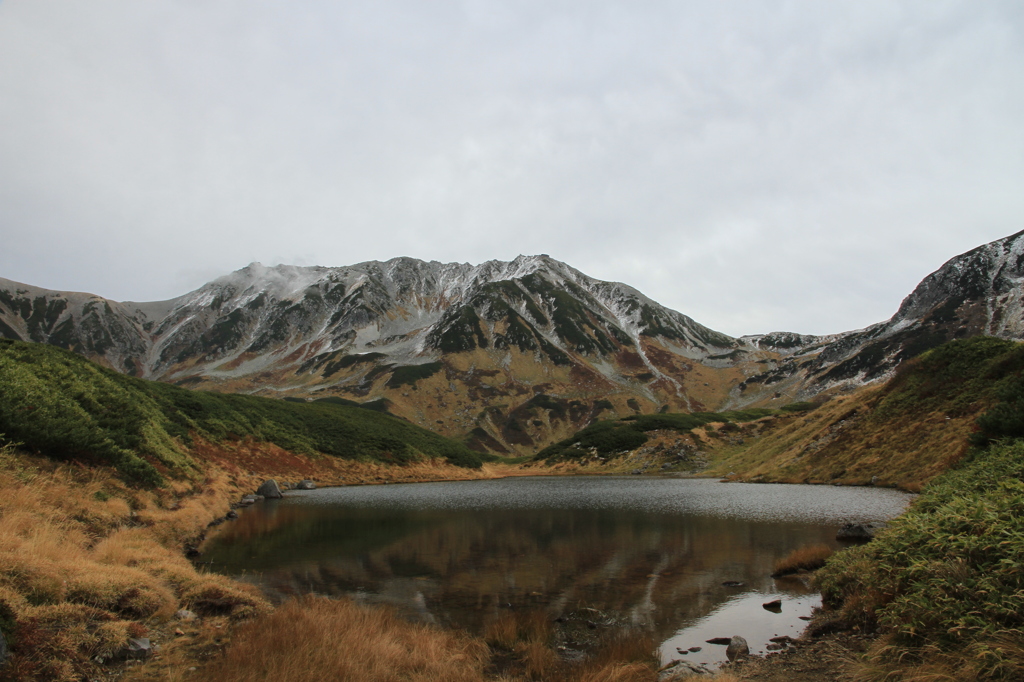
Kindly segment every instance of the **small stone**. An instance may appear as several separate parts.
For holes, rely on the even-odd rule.
[[[186,633],[178,627],[176,630],[175,628],[174,634],[178,636],[182,636]]]
[[[180,620],[191,621],[196,619],[197,615],[193,612],[189,610],[185,609],[180,609],[175,613],[175,617]]]
[[[705,641],[706,643],[718,645],[729,645],[731,642],[731,638],[723,637],[716,637]]]
[[[776,613],[780,613],[782,609],[782,604],[781,599],[777,599],[763,604],[763,609]]]
[[[693,646],[688,649],[688,650],[695,653],[701,651],[702,647],[697,646]]]
[[[726,651],[727,658],[731,661],[733,661],[740,657],[749,655],[749,647],[747,642],[742,636],[733,636],[731,639]]]
[[[123,657],[132,660],[141,661],[151,656],[153,652],[153,646],[148,638],[133,638],[129,640],[126,649],[122,650]]]
[[[225,518],[230,520],[234,520],[238,518],[238,515],[236,511],[232,510],[226,514]]]
[[[316,485],[314,481],[307,479],[300,481],[296,487],[299,490],[312,490],[316,489]]]

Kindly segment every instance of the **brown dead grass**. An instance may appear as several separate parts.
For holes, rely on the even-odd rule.
[[[399,468],[326,459],[297,462],[275,459],[273,451],[242,441],[217,449],[205,443],[206,479],[172,482],[158,491],[142,491],[125,486],[108,469],[62,464],[0,446],[0,572],[0,621],[13,654],[4,673],[7,680],[77,680],[108,675],[108,661],[125,648],[129,637],[155,636],[163,647],[157,659],[132,670],[126,680],[238,679],[483,680],[493,652],[485,641],[404,622],[389,612],[311,598],[273,612],[255,587],[199,571],[183,556],[183,549],[198,542],[209,523],[226,513],[231,502],[269,476],[284,480],[311,478],[321,484],[486,478],[539,473],[505,464],[490,464],[475,472],[432,461]],[[642,637],[610,642],[598,656],[582,665],[565,664],[551,649],[552,625],[541,615],[493,623],[488,638],[517,661],[503,681],[562,680],[569,682],[649,682],[655,679],[651,642]],[[178,608],[188,608],[204,617],[188,625],[169,619]],[[274,667],[268,660],[302,660],[301,665]],[[238,667],[237,658],[266,661],[251,668]],[[337,657],[356,667],[349,673],[339,672]],[[322,676],[300,666],[327,666]],[[202,660],[212,657],[218,661],[204,670]]]
[[[223,659],[202,671],[195,679],[213,682],[255,682],[263,680],[278,682],[306,682],[310,680],[405,680],[411,682],[471,682],[482,680],[488,653],[484,643],[459,634],[404,621],[390,610],[364,607],[348,602],[309,596],[284,604],[269,616],[239,628]]]
[[[215,471],[199,491],[189,482],[158,493],[143,493],[126,487],[107,470],[55,463],[21,453],[6,445],[0,452],[0,520],[0,614],[6,614],[5,632],[13,657],[4,674],[10,679],[78,680],[99,670],[94,658],[111,658],[126,646],[128,638],[146,631],[148,624],[167,620],[178,608],[187,607],[201,613],[228,613],[239,618],[269,609],[263,597],[225,577],[200,574],[183,555],[180,546],[214,518],[226,511],[235,491],[230,479]]]
[[[775,563],[773,576],[777,577],[791,574],[801,571],[814,571],[824,566],[825,562],[834,552],[833,548],[824,544],[817,544],[798,548]]]
[[[647,632],[629,633],[613,636],[601,642],[593,656],[582,662],[566,662],[553,651],[554,627],[549,615],[544,610],[508,612],[489,622],[485,627],[484,639],[504,662],[502,681],[557,680],[564,682],[652,682],[657,679],[653,640]]]
[[[950,652],[935,646],[912,649],[893,643],[892,635],[882,637],[874,642],[865,656],[859,660],[854,675],[856,682],[975,682],[982,679],[1024,680],[1024,633],[1017,631],[1008,631],[990,640],[977,643],[962,651]],[[987,659],[992,659],[995,651],[999,652],[1000,665],[994,670],[986,670]]]
[[[742,445],[718,445],[707,473],[720,476],[739,471],[738,479],[769,482],[865,485],[877,477],[881,485],[894,486],[915,492],[961,457],[966,449],[966,439],[973,429],[974,421],[986,406],[979,404],[950,416],[942,411],[916,413],[912,419],[886,419],[875,413],[885,395],[886,386],[872,386],[830,401],[810,412],[771,418],[774,426],[755,439],[749,439]]]

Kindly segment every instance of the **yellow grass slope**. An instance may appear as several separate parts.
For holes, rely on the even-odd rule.
[[[967,451],[969,435],[976,430],[975,420],[996,402],[1001,380],[1020,370],[1024,360],[1024,345],[985,336],[946,344],[904,364],[894,378],[883,386],[866,388],[850,395],[836,398],[809,412],[767,418],[760,437],[719,447],[706,473],[749,481],[860,485],[871,484],[894,486],[915,491],[947,469]]]
[[[740,481],[857,485],[871,484],[889,485],[915,491],[943,471],[963,454],[974,420],[985,410],[982,405],[952,417],[941,408],[900,419],[891,419],[878,413],[879,404],[885,396],[885,388],[869,387],[853,395],[837,398],[808,413],[767,419],[775,422],[759,439],[742,444],[723,447],[706,473],[723,476],[733,475]]]

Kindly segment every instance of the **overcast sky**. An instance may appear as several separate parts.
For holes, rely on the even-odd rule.
[[[55,289],[86,291],[119,300],[157,300],[177,296],[251,262],[336,266],[400,256],[474,263],[544,252],[600,279],[626,282],[663,304],[732,335],[782,330],[829,334],[888,319],[921,278],[964,250],[1024,229],[1024,4],[1017,0],[830,1],[370,0],[0,0],[0,277]]]

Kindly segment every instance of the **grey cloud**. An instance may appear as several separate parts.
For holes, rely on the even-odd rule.
[[[399,255],[473,262],[544,251],[600,278],[621,280],[710,326],[735,334],[784,329],[813,333],[843,331],[887,318],[919,279],[960,251],[1022,229],[1024,158],[1024,11],[1014,2],[741,2],[737,3],[601,2],[274,3],[245,1],[26,0],[0,3],[0,92],[0,198],[3,240],[0,275],[52,288],[85,289],[118,299],[164,299],[253,260],[286,260],[335,265]]]

